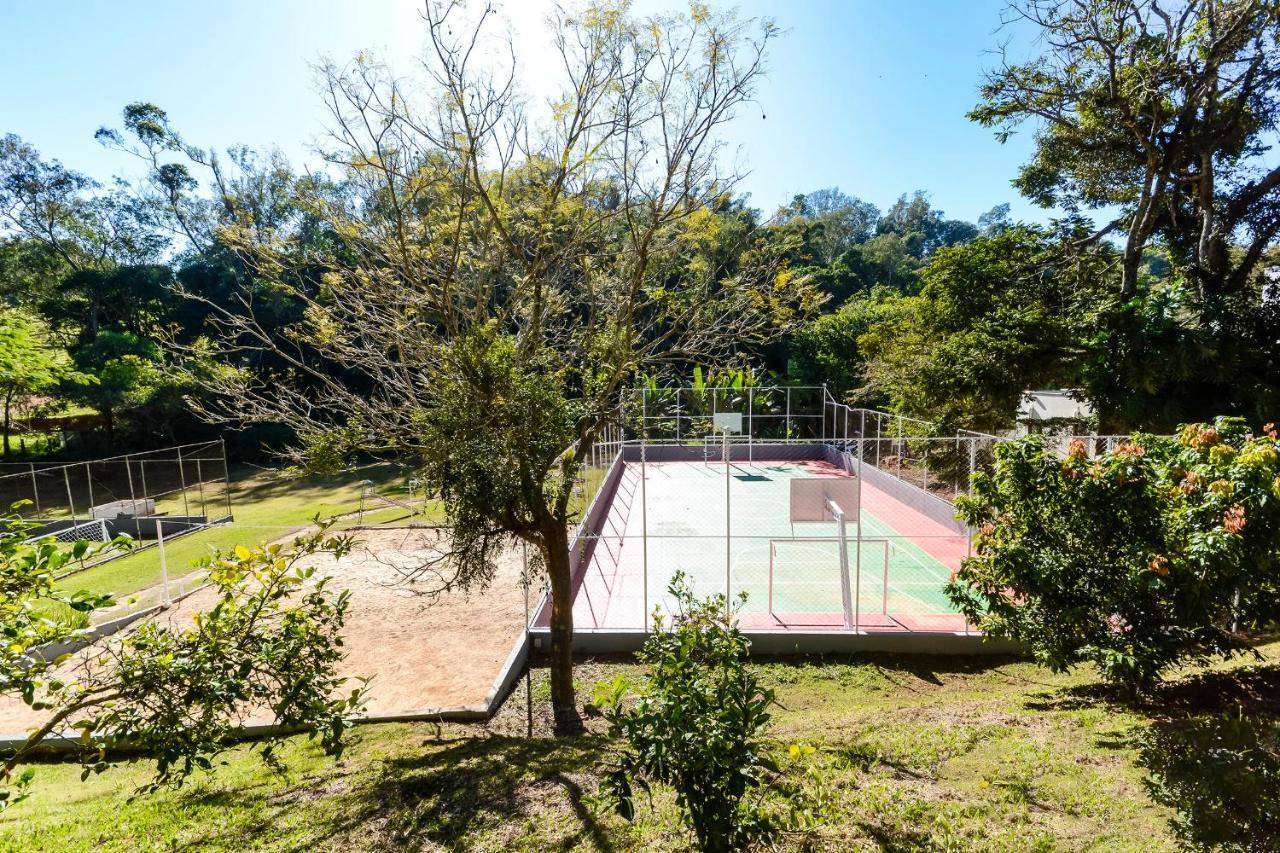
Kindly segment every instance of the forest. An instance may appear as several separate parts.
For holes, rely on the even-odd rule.
[[[1029,6],[1052,39],[1040,62],[1001,65],[988,73],[969,118],[1001,135],[1032,128],[1037,148],[1010,188],[1053,213],[1040,223],[1014,221],[1003,203],[971,222],[947,218],[924,188],[910,188],[884,210],[834,186],[802,192],[778,210],[763,210],[704,162],[664,221],[653,221],[643,287],[673,294],[692,281],[717,298],[770,276],[761,324],[706,352],[660,342],[644,374],[685,382],[694,370],[745,369],[752,384],[825,384],[841,399],[959,428],[995,432],[1009,429],[1025,391],[1064,388],[1092,406],[1098,433],[1169,432],[1180,423],[1230,413],[1261,423],[1275,411],[1280,330],[1280,174],[1271,149],[1277,121],[1277,56],[1258,20],[1209,43],[1156,51],[1134,36],[1123,18],[1089,44],[1090,18]],[[0,140],[0,378],[5,458],[81,457],[227,434],[237,458],[256,458],[305,441],[342,444],[356,398],[368,399],[392,364],[353,363],[332,346],[380,325],[374,311],[345,315],[339,307],[364,281],[418,295],[459,272],[445,257],[468,239],[455,214],[485,208],[467,181],[467,153],[417,126],[403,103],[378,101],[398,85],[374,60],[362,58],[347,66],[325,65],[322,88],[336,134],[320,170],[222,140],[187,140],[159,104],[124,104],[118,125],[95,130],[99,143],[128,155],[136,167],[121,175],[89,175],[44,156],[15,132]],[[566,255],[586,249],[606,254],[636,247],[617,233],[588,233],[581,217],[628,207],[625,173],[564,172],[553,159],[583,142],[582,130],[566,126],[569,137],[476,163],[529,256],[554,249],[541,275],[572,275]],[[529,275],[510,256],[485,258],[492,275]],[[295,388],[291,400],[263,406],[251,390]],[[539,249],[531,236],[551,228],[561,236]],[[361,120],[385,121],[382,133],[362,135]],[[327,404],[297,409],[318,388]],[[555,211],[538,200],[564,199]]]

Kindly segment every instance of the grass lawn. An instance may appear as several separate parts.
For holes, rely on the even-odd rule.
[[[1280,642],[1262,647],[1266,663],[1185,677],[1142,706],[1123,705],[1086,672],[1058,676],[1025,662],[996,658],[867,657],[758,663],[780,701],[768,738],[784,761],[789,744],[810,743],[820,786],[805,783],[821,820],[813,831],[784,838],[786,849],[1162,851],[1177,849],[1169,824],[1174,812],[1148,795],[1140,743],[1151,732],[1180,733],[1229,713],[1275,728],[1280,714]],[[129,799],[150,773],[145,762],[120,767],[81,783],[78,765],[52,764],[39,767],[33,798],[0,815],[0,850],[141,849],[285,850],[420,849],[686,849],[669,790],[656,790],[652,805],[640,798],[636,823],[626,824],[593,799],[613,748],[594,719],[590,736],[562,741],[547,737],[549,691],[543,669],[531,677],[537,735],[525,738],[525,688],[521,687],[487,726],[382,725],[357,729],[358,742],[339,763],[326,762],[302,737],[290,741],[286,776],[267,771],[242,747],[229,754],[227,764],[183,789]],[[640,669],[626,662],[584,662],[577,670],[583,690],[619,674],[640,678]],[[1195,746],[1144,759],[1152,768]],[[786,764],[790,781],[803,782],[802,768]],[[1210,776],[1192,782],[1213,786]]]
[[[242,543],[253,544],[283,537],[308,525],[317,513],[324,517],[356,512],[359,506],[360,480],[372,480],[378,493],[405,499],[405,477],[392,466],[376,466],[334,476],[285,477],[272,470],[242,469],[232,480],[232,506],[235,522],[202,530],[166,542],[166,559],[171,580],[188,573],[192,562],[216,549],[228,549]],[[121,599],[161,581],[159,550],[150,548],[65,577],[58,584],[60,588],[111,592]],[[427,515],[413,516],[402,508],[372,504],[362,520],[365,524],[421,522],[430,523],[441,520],[437,504],[429,505]],[[159,510],[181,515],[180,500],[176,506],[158,505]],[[357,520],[353,516],[339,524],[350,527]]]

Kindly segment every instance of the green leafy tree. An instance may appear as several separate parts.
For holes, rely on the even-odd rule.
[[[1036,29],[1044,50],[1024,61],[1005,61],[983,83],[982,102],[969,115],[1005,139],[1025,123],[1034,122],[1035,153],[1014,184],[1033,201],[1074,211],[1113,208],[1119,212],[1086,240],[1121,234],[1120,295],[1126,301],[1137,294],[1143,253],[1158,240],[1167,246],[1187,279],[1204,296],[1242,290],[1280,229],[1280,166],[1265,161],[1280,114],[1280,7],[1271,0],[1188,0],[1171,4],[1144,2],[1027,0],[1012,5],[1013,14]]]
[[[858,343],[866,358],[865,375],[869,392],[888,399],[892,408],[907,414],[927,413],[944,424],[989,431],[1011,427],[1022,395],[1031,388],[1072,386],[1088,350],[1085,345],[1092,332],[1098,276],[1106,259],[1095,253],[1074,254],[1064,247],[1056,233],[1028,226],[1013,226],[955,247],[941,248],[921,271],[922,291],[895,308],[896,314],[869,327]]]
[[[47,717],[5,761],[0,772],[0,803],[8,804],[29,793],[32,768],[19,771],[48,736],[68,728],[81,732],[83,775],[108,770],[107,748],[124,743],[148,753],[156,762],[156,774],[147,789],[181,785],[192,773],[212,769],[214,760],[233,744],[241,721],[251,714],[269,714],[284,732],[306,729],[331,756],[342,753],[349,717],[363,705],[363,687],[340,696],[344,681],[333,670],[342,656],[340,634],[348,601],[347,592],[333,592],[306,562],[323,553],[341,555],[350,548],[350,539],[320,532],[296,539],[290,546],[240,547],[208,560],[209,575],[217,593],[214,605],[187,628],[152,621],[103,642],[98,652],[71,665],[62,659],[47,660],[39,652],[46,645],[84,640],[87,628],[46,615],[52,602],[83,615],[112,604],[111,596],[62,592],[53,583],[65,566],[101,546],[81,542],[68,547],[50,537],[28,542],[30,528],[14,512],[0,520],[0,620],[0,693],[15,695],[34,710],[47,712]],[[258,746],[263,759],[276,764],[277,734]]]
[[[799,223],[811,229],[808,240],[818,264],[830,264],[851,248],[866,241],[873,235],[881,214],[874,205],[843,193],[836,186],[795,196],[790,204],[778,211],[777,219],[780,224]]]
[[[164,388],[172,382],[184,383],[181,377],[163,370],[163,353],[156,342],[133,333],[113,330],[100,332],[91,342],[74,348],[73,361],[81,373],[95,377],[96,381],[81,386],[71,385],[63,390],[66,395],[94,408],[104,416],[108,433],[114,433],[120,411],[145,409],[156,399],[164,398]]]
[[[807,323],[792,335],[789,374],[805,384],[825,384],[836,397],[855,399],[862,404],[883,405],[885,399],[864,391],[866,357],[859,344],[860,338],[879,327],[897,328],[909,315],[914,302],[900,296],[887,288],[878,286],[869,292],[852,297],[833,313],[821,315]]]
[[[724,595],[698,601],[686,576],[679,572],[668,588],[678,607],[667,630],[660,611],[654,611],[654,629],[639,656],[648,669],[648,678],[638,698],[628,707],[622,703],[626,684],[617,680],[602,694],[612,734],[628,746],[604,784],[620,815],[631,821],[635,814],[635,788],[648,791],[651,780],[672,786],[679,806],[702,851],[731,851],[770,841],[779,829],[762,808],[760,802],[767,780],[778,771],[761,738],[776,700],[772,690],[762,687],[746,663],[750,643],[737,627]]]
[[[1049,453],[1039,436],[997,446],[994,472],[975,475],[971,494],[957,499],[962,517],[977,530],[974,556],[965,560],[946,592],[967,618],[989,635],[1017,640],[1043,664],[1059,671],[1089,662],[1106,678],[1136,690],[1148,688],[1167,668],[1185,662],[1202,663],[1247,651],[1245,639],[1234,631],[1273,623],[1280,615],[1280,461],[1275,429],[1255,438],[1239,419],[1219,419],[1214,425],[1190,424],[1175,439],[1140,435],[1113,451],[1091,459],[1082,440],[1074,441],[1065,459]]]
[[[24,311],[0,307],[0,395],[3,399],[3,423],[2,434],[3,456],[8,457],[10,453],[11,417],[15,405],[27,396],[47,392],[64,383],[84,388],[92,383],[92,378],[73,369],[65,353],[52,346],[45,340],[38,323]]]
[[[897,235],[910,255],[917,259],[926,258],[941,248],[960,244],[978,235],[978,229],[970,223],[959,220],[946,220],[943,212],[932,207],[925,192],[919,189],[909,196],[904,193],[880,218],[877,227],[877,235]]]

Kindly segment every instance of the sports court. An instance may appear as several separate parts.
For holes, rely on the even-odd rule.
[[[689,576],[698,596],[747,594],[739,613],[740,626],[749,631],[965,632],[965,622],[948,603],[943,588],[968,551],[968,533],[949,517],[954,511],[942,501],[854,462],[851,455],[829,445],[807,447],[814,458],[769,458],[803,456],[796,447],[773,449],[763,445],[749,449],[734,447],[728,463],[711,449],[699,460],[692,451],[651,455],[636,461],[637,448],[628,448],[597,500],[606,502],[579,536],[578,581],[574,613],[575,631],[643,631],[655,607],[669,611],[668,584],[678,570]],[[835,510],[844,513],[844,537],[841,533]]]

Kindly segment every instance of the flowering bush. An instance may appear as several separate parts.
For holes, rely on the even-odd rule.
[[[1235,630],[1274,622],[1280,614],[1280,461],[1276,431],[1270,423],[1258,437],[1249,433],[1242,419],[1220,417],[1213,425],[1191,424],[1173,438],[1137,435],[1113,451],[1090,460],[1082,442],[1072,442],[1064,459],[1048,451],[1038,436],[998,446],[993,473],[975,475],[970,496],[959,499],[960,514],[976,531],[973,553],[947,588],[949,598],[988,634],[1017,640],[1041,662],[1059,671],[1090,660],[1109,679],[1141,690],[1171,665],[1229,657],[1249,648]]]

